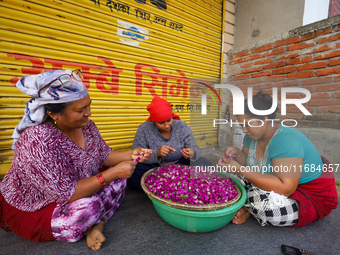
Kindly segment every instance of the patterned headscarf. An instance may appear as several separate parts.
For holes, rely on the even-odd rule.
[[[20,135],[26,128],[40,124],[45,121],[48,117],[45,106],[47,104],[64,103],[78,100],[88,96],[88,91],[82,82],[72,78],[72,85],[69,87],[64,87],[57,78],[64,74],[73,75],[71,70],[62,71],[64,70],[55,70],[35,75],[27,76],[22,78],[16,83],[16,87],[26,94],[33,97],[27,102],[25,109],[25,114],[14,130],[12,137],[14,140],[11,148],[14,150],[18,139]],[[53,82],[47,88],[43,87],[51,82]],[[39,92],[40,90],[40,95],[38,96]]]

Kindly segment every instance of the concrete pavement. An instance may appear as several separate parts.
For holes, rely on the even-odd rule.
[[[128,189],[123,203],[104,228],[104,233],[106,240],[100,251],[93,251],[87,248],[84,238],[75,243],[65,243],[54,241],[43,243],[37,243],[23,239],[10,232],[6,232],[0,229],[0,254],[12,255],[25,254],[65,254],[69,255],[78,254],[163,254],[248,254],[282,254],[280,249],[281,243],[303,249],[319,254],[340,254],[340,243],[339,239],[340,229],[340,208],[334,211],[323,219],[304,227],[296,228],[284,227],[260,226],[254,218],[249,218],[245,224],[241,225],[228,224],[221,229],[207,233],[192,233],[180,230],[171,226],[160,217],[155,210],[151,201],[144,193]]]

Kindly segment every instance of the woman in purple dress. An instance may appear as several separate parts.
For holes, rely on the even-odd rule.
[[[128,151],[114,151],[103,140],[94,122],[89,119],[91,114],[90,107],[91,101],[86,88],[81,81],[82,77],[80,72],[57,70],[21,78],[16,85],[22,92],[33,97],[28,102],[25,109],[25,115],[14,131],[13,136],[14,140],[12,148],[15,150],[11,167],[1,183],[0,190],[0,222],[3,229],[13,232],[24,238],[39,242],[43,241],[56,240],[68,242],[75,242],[86,236],[87,245],[94,250],[98,250],[106,239],[102,233],[104,226],[120,205],[125,195],[126,181],[132,174],[138,161],[143,162],[149,159],[152,150],[140,148]],[[105,166],[109,169],[100,172]]]

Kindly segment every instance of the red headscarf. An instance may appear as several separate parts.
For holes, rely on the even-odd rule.
[[[171,118],[172,117],[175,119],[180,119],[180,117],[172,112],[171,109],[171,105],[166,100],[157,96],[155,97],[154,97],[151,103],[147,107],[148,112],[149,110],[150,116],[147,120],[148,121],[162,122],[167,120]]]

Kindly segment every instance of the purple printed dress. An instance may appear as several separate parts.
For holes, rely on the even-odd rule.
[[[72,242],[79,240],[92,225],[102,221],[106,222],[120,205],[124,197],[126,185],[126,179],[118,179],[92,196],[80,199],[71,203],[67,203],[75,192],[76,185],[78,180],[96,175],[103,166],[105,159],[112,150],[102,138],[94,122],[89,120],[87,126],[83,128],[85,140],[85,148],[81,148],[51,124],[47,122],[27,129],[22,133],[17,143],[12,165],[1,183],[0,187],[3,197],[9,205],[21,211],[28,212],[36,212],[53,203],[57,204],[52,214],[51,227],[52,233],[56,240]]]

